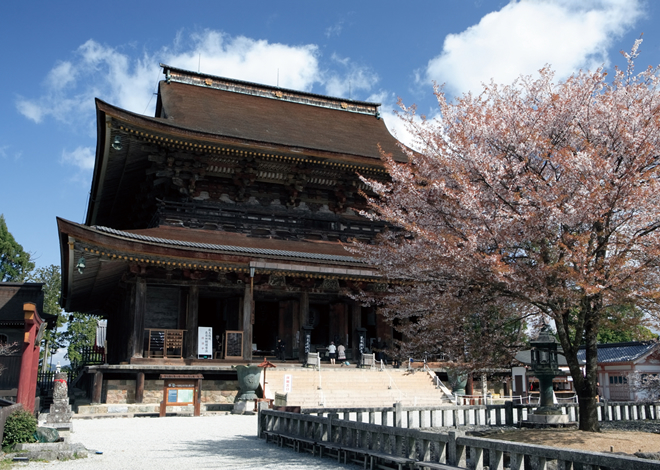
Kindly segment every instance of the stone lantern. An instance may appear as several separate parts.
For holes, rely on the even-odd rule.
[[[553,378],[560,373],[558,362],[558,342],[552,333],[548,325],[544,324],[536,340],[531,341],[531,367],[534,374],[539,380],[540,404],[533,414],[529,416],[529,421],[533,423],[546,424],[559,424],[568,423],[568,415],[562,414],[561,409],[554,405],[553,382]]]

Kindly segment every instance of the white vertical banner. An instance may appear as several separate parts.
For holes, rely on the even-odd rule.
[[[288,374],[284,375],[284,393],[288,393],[291,392],[292,386],[292,376],[291,374]]]
[[[213,336],[212,327],[198,327],[198,358],[212,358]]]

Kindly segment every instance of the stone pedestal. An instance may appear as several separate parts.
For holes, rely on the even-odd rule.
[[[47,425],[58,430],[65,430],[72,431],[72,410],[70,405],[68,396],[67,375],[64,373],[57,373],[54,380],[53,397],[53,403],[50,407],[50,412],[46,421]]]
[[[560,424],[569,424],[569,416],[564,414],[530,414],[527,421],[537,424],[549,424],[553,425]]]

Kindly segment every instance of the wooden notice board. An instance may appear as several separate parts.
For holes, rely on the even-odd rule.
[[[166,406],[184,406],[193,405],[194,409],[194,416],[200,416],[201,382],[204,376],[200,374],[161,374],[160,379],[164,381],[163,388],[163,399],[160,405],[160,417],[166,416]]]
[[[225,346],[225,359],[243,359],[243,331],[230,331],[226,331]]]

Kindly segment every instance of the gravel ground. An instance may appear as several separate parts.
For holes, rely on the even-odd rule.
[[[356,469],[352,465],[344,466],[331,459],[314,457],[307,453],[296,453],[290,448],[280,448],[257,438],[257,417],[253,415],[228,415],[201,417],[130,418],[115,418],[74,421],[74,431],[71,435],[71,442],[80,442],[91,451],[102,451],[101,455],[92,454],[89,458],[67,461],[18,463],[15,467],[44,468],[58,467],[69,469],[175,469],[204,468],[241,469],[310,469],[314,470],[337,469]]]
[[[314,470],[359,468],[352,465],[344,466],[331,459],[314,457],[307,453],[299,454],[288,448],[281,449],[256,437],[257,423],[256,416],[228,415],[201,417],[127,418],[112,418],[74,421],[74,431],[71,435],[71,442],[79,442],[92,452],[89,458],[67,461],[17,463],[15,467],[45,468],[56,467],[76,469],[116,469],[211,468],[234,469],[309,469]],[[574,430],[534,430],[509,427],[497,429],[483,426],[471,426],[458,428],[474,435],[486,435],[491,438],[606,452],[611,444],[617,452],[633,453],[637,451],[656,452],[660,450],[660,421],[622,421],[614,423],[602,423],[602,433],[584,433]],[[433,428],[436,432],[446,432],[452,428]],[[94,451],[102,451],[98,456]]]

